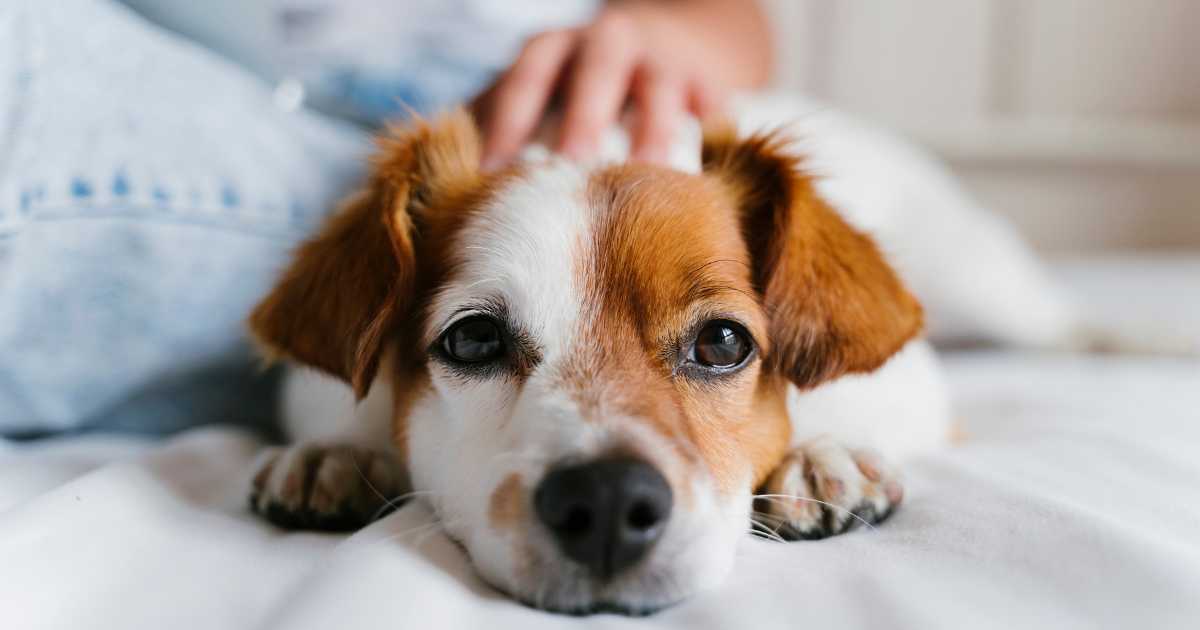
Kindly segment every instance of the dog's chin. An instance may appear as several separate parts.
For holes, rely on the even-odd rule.
[[[597,614],[614,614],[632,617],[643,617],[652,615],[684,600],[681,599],[670,603],[658,605],[646,605],[642,604],[634,605],[617,602],[598,601],[590,604],[568,607],[556,607],[545,602],[537,603],[514,596],[515,600],[528,607],[556,614],[581,617]]]
[[[648,616],[685,601],[696,589],[681,588],[677,577],[663,574],[643,568],[608,582],[598,582],[569,563],[557,561],[550,564],[563,570],[551,570],[510,584],[508,580],[494,579],[472,558],[472,565],[479,577],[493,588],[522,605],[552,613],[573,616],[586,616],[596,614],[615,614],[634,617]]]
[[[564,589],[564,595],[552,595],[517,592],[493,584],[493,586],[521,604],[531,608],[551,613],[572,616],[588,616],[596,614],[614,614],[633,617],[642,617],[651,615],[677,604],[687,599],[687,594],[677,593],[640,593],[635,596],[625,597],[618,595],[587,596],[567,595],[571,589]],[[596,589],[586,584],[577,586],[576,592],[604,591],[609,589]]]

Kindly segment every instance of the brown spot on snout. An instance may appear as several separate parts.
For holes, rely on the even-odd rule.
[[[489,504],[489,519],[492,526],[497,529],[504,530],[512,529],[525,519],[527,512],[527,507],[522,486],[520,474],[512,473],[501,482],[493,492]]]

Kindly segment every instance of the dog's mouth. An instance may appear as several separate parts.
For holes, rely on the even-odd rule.
[[[663,592],[653,592],[651,587],[625,589],[630,594],[598,594],[594,596],[579,596],[568,588],[555,595],[535,592],[518,592],[492,582],[480,574],[482,579],[498,591],[521,605],[537,610],[565,616],[582,617],[605,614],[632,617],[646,617],[672,607],[688,599],[688,594],[676,593],[669,597]],[[594,587],[589,577],[577,584],[579,591],[591,591]],[[656,584],[659,580],[646,580]]]
[[[651,606],[640,605],[636,606],[612,601],[600,601],[590,604],[581,606],[561,607],[545,602],[535,602],[529,599],[514,597],[514,600],[528,607],[556,614],[577,617],[583,617],[600,614],[613,614],[631,617],[646,617],[671,607],[680,602],[675,602]]]

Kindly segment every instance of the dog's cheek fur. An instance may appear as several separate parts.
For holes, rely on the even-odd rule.
[[[538,456],[549,450],[545,437],[553,435],[557,424],[527,412],[518,413],[519,397],[511,383],[503,379],[465,383],[431,365],[430,387],[417,395],[404,422],[411,477],[419,498],[433,506],[444,531],[469,551],[475,569],[487,581],[509,592],[537,577],[529,574],[535,557],[529,548],[537,525],[529,512],[531,485],[539,481],[548,458]],[[552,555],[553,547],[547,543],[544,549]]]
[[[718,490],[724,494],[731,495],[758,487],[784,455],[790,445],[792,428],[786,408],[787,382],[777,376],[757,374],[759,366],[751,366],[746,377],[750,384],[726,397],[715,398],[709,393],[688,398],[689,415],[692,419],[692,440],[703,455]]]
[[[427,368],[423,361],[410,361],[406,364],[397,365],[391,377],[393,400],[391,431],[391,438],[395,452],[400,454],[401,461],[406,462],[412,461],[409,452],[409,421],[412,411],[418,400],[433,393]]]

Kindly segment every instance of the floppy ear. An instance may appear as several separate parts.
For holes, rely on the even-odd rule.
[[[480,141],[473,120],[461,109],[428,122],[418,119],[381,135],[366,186],[350,197],[311,239],[302,244],[276,286],[249,316],[249,328],[271,358],[284,357],[322,370],[350,384],[359,399],[365,396],[374,377],[386,339],[412,307],[419,271],[414,238],[435,199],[473,185],[479,178]]]
[[[922,329],[922,310],[870,238],[852,228],[816,194],[812,179],[800,170],[799,158],[786,153],[786,138],[778,134],[764,134],[738,140],[731,127],[706,130],[702,157],[705,174],[717,177],[740,209],[743,233],[754,262],[754,281],[767,311],[771,347],[766,358],[768,367],[785,375],[798,386],[807,388],[847,373],[866,372],[879,367]]]

